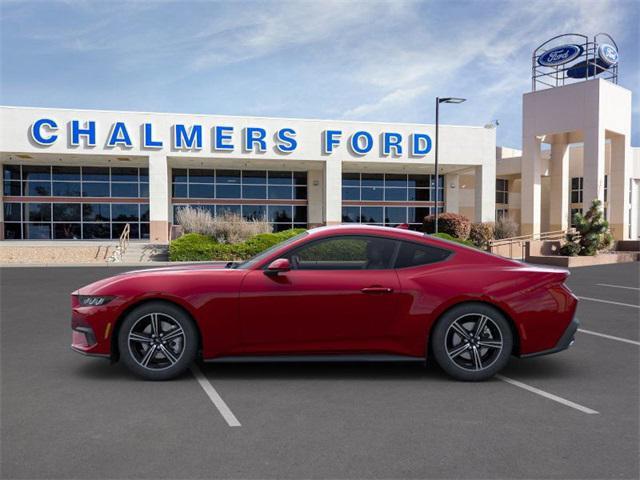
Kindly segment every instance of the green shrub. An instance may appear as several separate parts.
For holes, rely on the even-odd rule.
[[[487,248],[490,242],[494,237],[495,224],[492,222],[479,222],[471,224],[469,239],[474,245],[480,248]]]
[[[592,256],[603,250],[609,248],[613,242],[613,238],[609,231],[609,225],[604,217],[600,200],[595,199],[589,209],[584,215],[580,213],[576,213],[573,217],[576,233],[571,232],[567,234],[566,238],[567,242],[560,250],[562,255],[571,255]]]
[[[446,240],[452,241],[458,243],[471,247],[477,247],[471,241],[467,240],[463,240],[452,236],[446,233],[442,233],[440,232],[436,234],[431,234],[431,237],[432,236]]]
[[[188,233],[171,242],[169,249],[169,257],[171,261],[205,261],[212,259],[212,247],[219,245],[212,237],[196,233]]]
[[[471,227],[471,224],[468,218],[462,215],[454,213],[443,213],[438,216],[438,232],[448,234],[456,238],[464,240],[468,239]],[[430,215],[424,218],[423,227],[423,231],[426,233],[431,234],[435,232],[435,216]]]

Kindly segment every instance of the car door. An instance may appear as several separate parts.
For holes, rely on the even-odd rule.
[[[246,275],[240,293],[240,314],[242,347],[245,352],[266,353],[332,353],[389,351],[393,343],[390,338],[396,318],[400,286],[397,274],[392,267],[399,243],[388,238],[359,235],[326,237],[310,241],[284,254],[290,262],[292,270],[276,274],[266,274],[264,270],[253,270]]]

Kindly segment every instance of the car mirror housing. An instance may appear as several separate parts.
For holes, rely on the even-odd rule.
[[[265,269],[265,274],[272,275],[277,275],[278,273],[290,271],[291,267],[290,261],[286,258],[278,258],[269,264],[266,270]]]

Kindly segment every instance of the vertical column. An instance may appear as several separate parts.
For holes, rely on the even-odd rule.
[[[475,189],[474,193],[475,197],[474,201],[475,207],[475,221],[480,222],[495,221],[495,192],[496,182],[495,159],[482,165],[475,167]]]
[[[323,217],[324,211],[323,207],[324,201],[324,172],[321,170],[309,170],[307,176],[307,185],[308,217],[307,221],[310,228],[320,226],[325,222]]]
[[[324,217],[326,225],[333,225],[341,223],[342,217],[342,164],[341,160],[330,158],[325,161],[324,174],[324,209],[325,213]]]
[[[451,174],[446,174],[444,179],[445,183],[445,212],[458,213],[459,211],[459,175],[455,173],[449,173]]]
[[[169,174],[168,161],[166,155],[161,153],[149,155],[149,191],[150,213],[150,242],[157,243],[169,243],[169,209],[170,205],[169,184]]]
[[[525,135],[523,139],[523,153],[521,165],[522,186],[521,201],[521,235],[528,235],[540,233],[541,207],[541,181],[542,165],[540,152],[541,142],[537,136],[533,135]]]
[[[4,234],[4,206],[3,201],[2,199],[4,194],[3,191],[3,181],[0,181],[0,241],[3,241],[5,237]],[[0,164],[0,174],[2,174],[2,164]]]
[[[550,194],[549,231],[567,230],[568,226],[569,206],[569,151],[567,138],[567,134],[559,134],[554,136],[554,141],[551,148],[550,173]]]
[[[584,131],[583,177],[583,211],[586,212],[590,207],[593,200],[598,198],[602,203],[604,200],[604,185],[605,163],[605,130],[597,126]]]
[[[629,235],[630,186],[629,179],[631,176],[632,158],[632,154],[628,135],[616,135],[612,138],[611,147],[610,172],[609,174],[608,195],[610,227],[611,232],[616,240],[623,240],[631,237]]]

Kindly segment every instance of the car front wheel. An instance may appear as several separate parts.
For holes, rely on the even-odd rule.
[[[453,308],[446,312],[438,321],[433,331],[431,344],[434,357],[437,362],[444,371],[456,379],[466,381],[481,381],[490,378],[502,369],[507,363],[511,354],[513,343],[513,335],[508,321],[500,311],[486,304],[476,303],[466,303]]]
[[[121,358],[124,363],[133,373],[147,380],[166,380],[174,378],[184,372],[195,359],[198,346],[198,338],[196,329],[190,317],[179,308],[173,305],[161,302],[150,302],[137,307],[128,314],[124,320],[119,332],[118,343]]]

